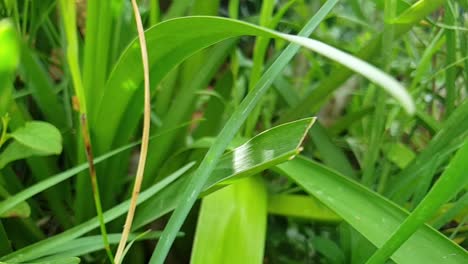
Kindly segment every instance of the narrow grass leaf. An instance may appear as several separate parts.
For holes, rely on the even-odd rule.
[[[399,226],[408,217],[408,212],[385,198],[361,185],[313,161],[301,157],[276,166],[279,172],[288,176],[341,217],[360,233],[377,247],[381,247]],[[442,234],[427,225],[422,225],[418,230],[392,257],[395,262],[412,264],[417,263],[465,263],[468,258],[465,251]]]
[[[285,39],[298,44],[318,53],[333,60],[334,60],[356,72],[360,73],[368,79],[378,84],[399,101],[402,106],[409,114],[413,114],[415,111],[415,105],[410,95],[408,94],[403,86],[393,78],[371,65],[351,55],[316,40],[303,38],[297,36],[282,34]]]
[[[449,164],[444,172],[429,192],[421,202],[409,216],[405,220],[391,236],[367,262],[369,264],[383,263],[391,256],[422,226],[433,216],[442,205],[457,194],[458,192],[466,187],[468,183],[468,178],[466,174],[468,169],[468,140],[465,140],[465,144],[456,154]],[[454,259],[459,258],[468,261],[468,252],[463,252],[461,256],[454,256],[455,252],[445,257]]]

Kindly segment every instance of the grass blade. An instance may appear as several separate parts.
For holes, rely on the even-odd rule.
[[[279,172],[285,174],[300,185],[309,193],[318,199],[352,226],[377,247],[382,246],[408,215],[405,210],[376,193],[357,183],[313,161],[300,157],[277,166]],[[392,257],[395,262],[403,264],[426,263],[465,263],[468,257],[465,251],[446,237],[427,225],[422,225],[418,230]]]
[[[465,140],[464,146],[459,150],[442,175],[422,201],[397,229],[383,246],[368,260],[367,264],[375,264],[384,262],[400,247],[426,222],[431,218],[442,205],[457,194],[461,190],[465,188],[468,183],[468,177],[465,176],[468,169],[468,140]],[[460,257],[468,261],[468,253],[464,252]]]

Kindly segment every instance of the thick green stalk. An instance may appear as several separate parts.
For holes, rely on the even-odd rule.
[[[163,263],[176,236],[185,219],[196,200],[209,176],[217,164],[221,156],[256,104],[268,90],[274,79],[268,77],[279,75],[299,49],[299,46],[295,44],[290,44],[286,49],[271,66],[261,78],[254,89],[250,92],[234,112],[205,156],[200,165],[195,172],[186,188],[182,191],[181,198],[178,206],[171,217],[164,231],[150,260],[150,264],[156,264]],[[324,5],[310,20],[299,34],[302,36],[308,36],[312,32],[331,10],[338,1],[336,0],[329,0]]]

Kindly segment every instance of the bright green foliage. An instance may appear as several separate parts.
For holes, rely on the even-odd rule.
[[[294,195],[281,194],[277,195],[273,195],[269,197],[268,204],[268,212],[272,214],[294,217],[298,217],[307,219],[311,220],[327,222],[340,222],[343,220],[338,216],[331,210],[318,200],[313,197],[308,196],[304,195]]]
[[[317,198],[340,216],[376,246],[381,247],[404,220],[408,216],[407,212],[388,200],[343,176],[338,174],[315,162],[299,157],[294,160],[277,166],[278,170],[291,178],[299,184],[308,192]],[[422,225],[420,229],[413,230],[413,236],[395,252],[392,258],[398,263],[428,263],[432,262],[453,263],[463,263],[468,260],[468,256],[464,250],[427,225]],[[418,247],[414,245],[428,245]]]
[[[61,137],[60,132],[53,126],[49,124],[44,122],[32,121],[33,122],[28,122],[22,127],[16,130],[9,135],[21,144],[38,152],[46,154],[60,154],[62,150]]]
[[[444,0],[352,0],[348,1],[248,0],[150,0],[138,1],[147,40],[151,89],[151,138],[142,187],[124,261],[130,263],[366,263],[467,263],[468,190],[466,186],[468,121],[468,21],[466,1]],[[0,0],[0,262],[10,263],[111,263],[127,212],[137,164],[143,107],[143,67],[131,1],[23,0]],[[86,151],[93,151],[97,177],[90,177]],[[90,141],[85,147],[84,137],[89,132]]]
[[[261,263],[263,259],[263,252],[266,236],[267,194],[265,189],[263,180],[258,177],[252,177],[241,180],[205,197],[202,202],[192,251],[191,262],[195,264],[200,263]]]

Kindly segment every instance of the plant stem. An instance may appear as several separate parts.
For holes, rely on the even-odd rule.
[[[136,22],[140,44],[142,60],[144,72],[144,110],[142,142],[139,161],[130,204],[120,242],[119,243],[114,263],[119,264],[122,262],[124,253],[125,245],[129,235],[134,217],[138,197],[143,179],[147,154],[148,148],[150,128],[151,105],[150,104],[150,91],[149,68],[148,57],[143,25],[136,0],[132,0],[132,5]]]
[[[99,188],[97,180],[96,172],[94,167],[92,147],[89,132],[87,117],[87,107],[85,94],[79,66],[78,53],[78,43],[76,29],[76,19],[75,0],[60,0],[60,10],[62,14],[67,43],[66,55],[70,72],[72,76],[74,90],[78,101],[83,140],[85,147],[87,159],[88,162],[93,194],[96,210],[100,224],[101,232],[105,249],[111,263],[114,263],[107,234],[102,209],[100,199]]]

